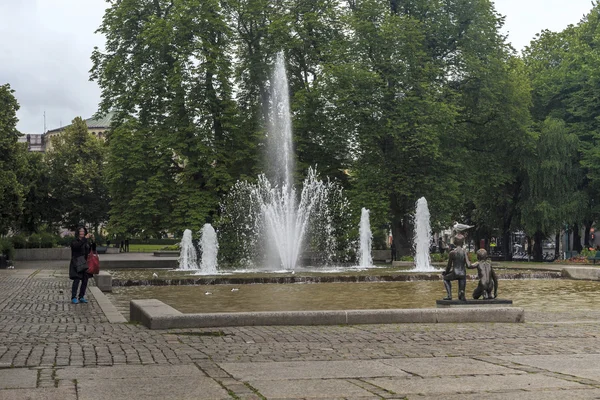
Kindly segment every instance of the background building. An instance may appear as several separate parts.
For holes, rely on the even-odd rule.
[[[113,113],[107,113],[104,117],[100,118],[89,118],[85,120],[85,122],[88,128],[88,132],[101,139],[105,139],[106,131],[109,129],[111,120],[112,120]],[[70,125],[66,125],[55,129],[49,130],[44,134],[45,150],[46,152],[52,148],[52,139],[57,136],[65,130]]]
[[[52,139],[62,133],[70,125],[66,125],[55,129],[49,130],[43,134],[40,135],[36,134],[29,134],[23,135],[19,138],[19,142],[27,143],[29,152],[30,151],[46,152],[52,148]],[[109,113],[101,118],[89,118],[85,120],[89,133],[92,134],[100,139],[104,139],[106,136],[106,132],[109,128],[113,113]]]

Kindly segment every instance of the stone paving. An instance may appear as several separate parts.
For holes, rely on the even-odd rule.
[[[282,399],[301,398],[392,399],[473,399],[483,397],[493,399],[600,399],[600,311],[581,310],[555,315],[537,312],[526,324],[436,324],[335,326],[251,327],[154,331],[130,323],[110,324],[92,295],[89,304],[71,305],[69,299],[71,283],[57,267],[19,267],[14,270],[0,270],[0,399]]]

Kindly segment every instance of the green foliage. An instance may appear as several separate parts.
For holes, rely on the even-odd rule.
[[[19,180],[22,184],[24,189],[23,208],[22,214],[19,223],[19,230],[30,233],[37,232],[44,229],[47,224],[53,222],[58,225],[61,220],[61,215],[57,212],[56,199],[49,196],[50,190],[50,171],[42,153],[23,151],[24,167],[19,175]]]
[[[232,98],[230,47],[231,34],[221,2],[214,0],[191,0],[178,2],[133,0],[115,3],[107,10],[99,31],[107,37],[106,52],[95,50],[93,56],[92,78],[97,80],[103,91],[101,112],[118,109],[109,140],[110,153],[107,179],[112,198],[109,227],[111,232],[118,234],[142,234],[159,238],[165,231],[180,232],[187,228],[199,230],[204,223],[211,221],[221,195],[233,184],[231,172],[249,168],[238,163],[245,160],[246,134],[239,129],[236,105]]]
[[[448,253],[446,252],[444,253],[432,253],[430,254],[430,258],[432,262],[447,262],[448,260]]]
[[[23,249],[27,247],[27,237],[23,234],[17,234],[10,237],[10,239],[14,248],[17,249]]]
[[[78,116],[61,134],[53,138],[53,147],[46,155],[49,171],[49,195],[57,212],[57,222],[74,230],[79,225],[88,223],[95,228],[107,220],[109,198],[104,181],[105,151],[104,143],[88,132],[86,123]]]
[[[581,192],[577,191],[580,177],[576,159],[578,146],[578,139],[576,135],[567,133],[564,121],[549,118],[541,125],[541,132],[537,142],[535,154],[527,160],[527,176],[522,213],[525,230],[531,234],[539,232],[546,236],[560,229],[564,224],[577,219],[577,212],[579,205],[583,200]]]
[[[597,3],[582,23],[559,33],[544,31],[518,59],[500,32],[503,22],[489,0],[324,1],[210,0],[130,0],[110,3],[98,32],[107,38],[106,51],[94,50],[91,77],[102,89],[101,113],[116,111],[109,137],[104,181],[110,194],[109,231],[118,236],[162,237],[167,232],[179,234],[187,227],[197,232],[205,222],[244,230],[237,221],[220,220],[219,203],[233,207],[226,195],[238,179],[252,179],[270,167],[260,161],[265,149],[270,72],[276,52],[284,50],[288,72],[297,161],[296,182],[300,182],[307,166],[316,165],[321,175],[336,178],[352,201],[342,223],[351,225],[341,243],[355,239],[360,207],[370,208],[376,247],[383,247],[390,227],[400,253],[410,248],[415,201],[423,195],[428,199],[434,230],[448,226],[454,220],[477,225],[476,235],[483,237],[499,231],[506,238],[513,229],[524,229],[531,234],[553,233],[564,223],[585,222],[588,227],[600,214],[600,115],[600,75],[596,72],[600,59],[597,29],[600,24],[600,8]],[[41,220],[99,223],[79,208],[81,197],[52,192],[49,187],[90,190],[82,168],[60,169],[67,159],[54,156],[50,158],[50,186],[45,185],[43,168],[27,170],[23,179],[7,178],[6,188],[16,181],[23,182],[26,198],[22,229],[32,233]],[[223,236],[220,257],[230,262],[240,261],[239,236]],[[59,209],[61,218],[31,211]],[[105,218],[106,210],[93,203],[96,214]],[[72,174],[61,181],[59,171]],[[108,203],[106,191],[99,197]]]
[[[580,251],[580,255],[587,258],[588,257],[595,257],[595,255],[597,251],[594,249],[583,248],[581,252]]]
[[[23,187],[19,179],[19,171],[24,167],[23,160],[24,147],[19,145],[17,141],[19,136],[16,126],[18,121],[16,114],[19,106],[13,94],[14,92],[8,84],[0,85],[0,234],[4,234],[8,233],[9,229],[16,227],[20,217],[23,204]]]
[[[13,259],[14,255],[14,249],[13,244],[10,238],[4,237],[0,237],[0,254],[7,256],[8,260]]]
[[[41,248],[42,246],[42,238],[41,234],[35,233],[34,233],[27,238],[27,247],[30,248]]]
[[[75,236],[72,236],[68,235],[66,236],[65,236],[58,238],[58,245],[62,247],[70,247],[70,246],[72,242],[75,238]]]

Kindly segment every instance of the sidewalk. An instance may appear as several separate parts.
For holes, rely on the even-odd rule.
[[[283,398],[420,399],[590,399],[600,397],[599,331],[600,311],[574,311],[552,323],[500,324],[379,325],[341,326],[260,327],[150,331],[138,325],[110,323],[91,294],[90,303],[74,305],[69,303],[70,281],[54,275],[56,266],[26,269],[20,264],[16,270],[0,270],[0,399],[279,399]],[[590,321],[578,322],[584,315]]]

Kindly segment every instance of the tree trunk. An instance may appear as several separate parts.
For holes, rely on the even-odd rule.
[[[534,234],[534,242],[535,240],[533,251],[533,255],[534,261],[538,262],[542,262],[543,260],[543,249],[542,244],[544,236],[542,232],[539,231]]]
[[[413,225],[412,221],[410,216],[405,216],[400,219],[395,219],[392,223],[392,230],[393,240],[396,246],[396,252],[399,257],[403,256],[407,256],[412,254],[412,247]]]
[[[586,248],[589,247],[593,247],[593,245],[590,236],[590,231],[592,227],[593,223],[593,221],[585,221],[584,241],[584,244]]]
[[[583,248],[583,247],[581,243],[581,239],[580,230],[579,224],[574,224],[573,229],[573,250],[577,251],[580,254]]]
[[[560,258],[560,230],[556,233],[555,238],[555,251],[554,260],[556,260]]]
[[[506,261],[512,261],[512,251],[511,234],[510,229],[503,231],[502,240],[502,250],[505,262]]]

